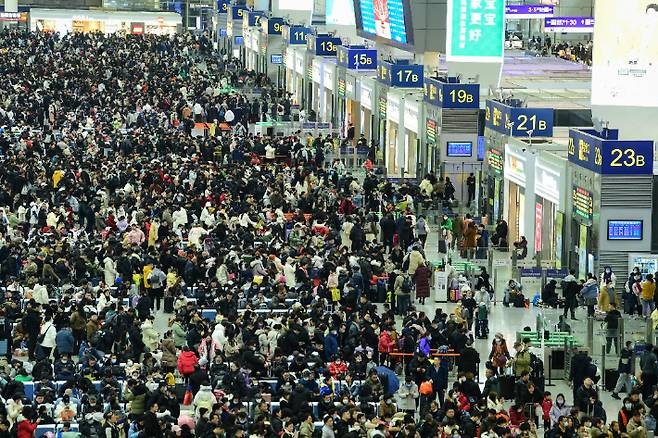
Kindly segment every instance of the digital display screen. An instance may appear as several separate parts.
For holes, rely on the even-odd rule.
[[[447,147],[447,157],[471,157],[473,153],[473,147],[472,142],[448,142]]]
[[[643,220],[608,220],[608,240],[643,240]]]
[[[408,45],[413,44],[413,34],[410,21],[411,11],[409,0],[354,0],[357,29],[368,37],[378,37],[384,40],[391,41],[400,45]]]
[[[589,191],[581,187],[573,186],[572,194],[573,210],[573,215],[578,218],[587,223],[591,223],[593,215],[593,194]]]
[[[478,136],[478,140],[477,157],[478,161],[484,161],[485,153],[485,137],[483,136]]]
[[[244,40],[243,36],[235,36],[234,39],[234,44],[237,46],[241,46],[244,44]]]
[[[275,65],[282,65],[283,63],[283,55],[279,54],[272,54],[271,57],[271,63]]]
[[[326,21],[328,25],[340,25],[351,26],[355,25],[354,2],[353,0],[326,0]]]

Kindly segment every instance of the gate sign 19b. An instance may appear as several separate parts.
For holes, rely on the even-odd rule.
[[[531,108],[513,107],[494,100],[487,100],[485,112],[485,127],[513,137],[553,137],[553,127],[554,113],[553,109],[545,108]]]
[[[654,155],[653,141],[639,141],[608,139],[593,129],[570,129],[569,136],[568,157],[569,161],[599,174],[616,175],[652,175]]]
[[[479,84],[450,83],[434,78],[426,78],[424,85],[424,100],[429,103],[447,109],[479,109],[479,100],[480,88]]]

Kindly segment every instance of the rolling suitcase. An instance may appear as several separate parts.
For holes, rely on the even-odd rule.
[[[446,254],[447,252],[447,247],[445,239],[439,239],[438,250],[439,253]]]
[[[514,395],[515,377],[512,375],[503,375],[505,376],[500,376],[499,380],[500,388],[500,396],[504,399],[509,400],[514,399]]]
[[[387,285],[386,280],[380,279],[377,282],[377,284],[376,303],[380,303],[382,304],[386,302],[387,296]]]
[[[619,377],[619,373],[617,369],[607,369],[606,368],[604,377],[605,379],[605,390],[608,391],[613,392],[615,388],[617,381]]]

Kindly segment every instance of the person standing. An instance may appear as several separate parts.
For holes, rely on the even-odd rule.
[[[571,269],[569,273],[562,281],[562,286],[563,294],[565,301],[564,311],[563,315],[565,319],[570,311],[572,321],[577,319],[575,317],[575,312],[577,305],[577,297],[580,288],[577,280],[575,276],[575,270]]]
[[[654,279],[652,274],[647,274],[646,279],[641,283],[642,289],[641,295],[643,315],[646,319],[649,317],[655,308],[654,298],[656,287]]]
[[[605,317],[605,321],[607,329],[606,334],[606,354],[610,354],[612,343],[614,343],[615,349],[615,354],[619,353],[619,343],[618,339],[619,333],[619,320],[623,317],[617,308],[616,303],[612,303],[609,305],[609,309]]]
[[[599,289],[596,280],[593,275],[589,272],[587,281],[584,284],[582,289],[580,293],[585,301],[585,305],[587,306],[587,317],[593,317],[595,313],[594,308],[598,301]]]
[[[621,350],[618,368],[619,375],[614,389],[612,395],[612,397],[620,401],[621,399],[618,394],[624,389],[629,396],[632,389],[631,372],[631,361],[633,353],[632,341],[627,341],[625,347]]]
[[[468,195],[467,202],[467,207],[470,207],[471,203],[475,198],[476,188],[476,179],[474,175],[474,173],[470,173],[470,174],[467,178],[466,182]]]

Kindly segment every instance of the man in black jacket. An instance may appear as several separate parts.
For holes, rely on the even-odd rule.
[[[144,413],[143,417],[144,425],[144,435],[150,437],[158,437],[162,435],[162,429],[160,425],[159,419],[157,417],[158,408],[159,408],[157,403],[153,403],[150,407],[148,411]]]
[[[576,320],[575,315],[575,310],[577,306],[577,296],[581,288],[575,276],[575,270],[571,269],[569,275],[564,278],[562,282],[562,288],[565,301],[564,312],[563,314],[566,319],[567,313],[570,312],[572,320]]]
[[[32,300],[30,300],[27,305],[27,311],[21,322],[23,329],[28,334],[28,352],[30,361],[35,361],[35,357],[34,353],[37,344],[37,340],[39,336],[41,323],[41,317],[39,313],[39,304]]]
[[[621,350],[618,368],[619,376],[612,394],[613,398],[620,400],[618,393],[624,388],[626,393],[630,394],[632,389],[631,372],[631,359],[633,354],[632,341],[627,341],[625,347]]]

